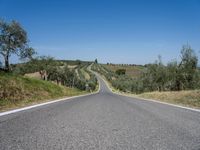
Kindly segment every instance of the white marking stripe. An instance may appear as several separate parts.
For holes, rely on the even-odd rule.
[[[112,90],[110,86],[107,82],[108,81],[106,81],[101,77],[106,84],[107,86],[110,90],[112,92],[115,94],[122,96],[126,96],[126,97],[138,99],[152,102],[163,104],[171,106],[180,108],[189,110],[193,111],[200,112],[200,109],[198,109],[182,106],[178,105],[165,102],[163,102],[156,100],[152,99],[148,99],[137,97],[126,95],[112,91]]]
[[[0,117],[5,115],[9,115],[10,114],[15,113],[26,110],[34,108],[41,106],[42,106],[55,103],[58,102],[70,99],[78,98],[79,97],[83,97],[96,94],[99,93],[100,89],[100,81],[99,83],[99,87],[98,91],[97,91],[93,93],[81,95],[77,96],[69,97],[64,98],[51,101],[43,103],[30,106],[26,107],[13,110],[0,113]]]
[[[200,112],[200,109],[197,109],[183,106],[169,103],[156,100],[152,99],[146,99],[142,98],[132,97],[133,98],[139,99],[147,101],[155,102],[158,103],[172,106],[181,108],[190,110]]]
[[[152,99],[148,99],[137,97],[126,95],[114,92],[113,93],[117,95],[129,97],[130,98],[142,100],[152,102],[163,104],[171,106],[180,108],[194,111],[199,112],[200,112],[200,109],[197,109],[183,106],[169,103],[156,100]]]

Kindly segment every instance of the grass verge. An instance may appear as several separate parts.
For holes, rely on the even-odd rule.
[[[180,91],[176,91],[158,92],[159,91],[145,93],[139,94],[138,95],[129,93],[122,92],[114,88],[111,84],[105,77],[101,75],[102,78],[106,81],[108,86],[109,86],[112,91],[113,92],[122,95],[133,97],[148,99],[150,100],[151,99],[159,101],[168,103],[175,104],[182,106],[194,108],[200,109],[200,90],[196,90]]]
[[[52,100],[58,98],[68,97],[77,95],[86,94],[86,91],[81,91],[77,89],[73,88],[69,88],[62,86],[60,86],[48,81],[45,81],[27,77],[20,76],[9,73],[0,73],[0,111],[4,111],[12,109],[31,105],[43,102]]]
[[[157,92],[159,91],[154,92],[150,92],[137,95],[137,96],[141,98],[154,99],[160,101],[166,102],[169,103],[176,104],[188,107],[196,108],[200,108],[200,90],[190,90],[188,91],[180,91],[164,92]]]

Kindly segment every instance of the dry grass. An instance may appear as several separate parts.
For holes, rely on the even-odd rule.
[[[200,108],[200,90],[188,90],[190,91],[186,91],[166,92],[153,92],[145,93],[138,95],[140,97],[149,99],[153,99],[161,101],[170,103],[177,104],[184,106],[192,107],[196,108]]]
[[[41,79],[41,76],[39,72],[34,72],[36,73],[28,73],[23,76],[33,78],[40,79]]]
[[[159,92],[158,91],[152,92],[148,92],[137,95],[129,93],[122,92],[114,88],[109,81],[108,82],[104,76],[102,76],[104,79],[108,84],[112,91],[119,94],[126,95],[132,97],[136,97],[148,99],[153,99],[159,101],[175,104],[176,104],[188,107],[197,108],[199,109],[200,107],[200,90],[193,90],[181,91],[177,91]]]
[[[59,86],[55,84],[50,82],[22,76],[18,76],[11,74],[4,73],[0,73],[0,111],[8,110],[8,109],[20,107],[37,103],[42,103],[40,102],[51,100],[49,99],[54,99],[58,98],[71,96],[78,95],[86,93],[77,89],[64,87],[63,86]]]
[[[90,79],[90,75],[85,71],[83,70],[85,69],[80,69],[81,72],[84,76],[86,80],[89,80]]]
[[[67,65],[67,66],[69,69],[73,69],[77,67],[77,65]]]

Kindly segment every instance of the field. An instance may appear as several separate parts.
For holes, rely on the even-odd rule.
[[[114,72],[119,69],[126,69],[126,75],[130,76],[131,77],[139,77],[140,76],[142,71],[144,68],[143,66],[132,66],[126,65],[108,64],[110,65],[105,65],[103,66],[110,70]]]
[[[57,98],[66,97],[83,94],[87,92],[85,91],[81,91],[75,88],[70,88],[58,85],[55,84],[49,81],[47,81],[31,78],[26,77],[18,75],[15,75],[11,73],[0,73],[0,111],[4,111],[10,109],[21,107],[49,100]]]

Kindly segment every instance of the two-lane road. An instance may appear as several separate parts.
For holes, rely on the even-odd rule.
[[[79,150],[89,149],[110,150],[114,149],[129,150],[135,149],[141,150],[145,149],[152,150],[200,150],[200,113],[193,111],[148,101],[139,100],[117,95],[111,92],[100,78],[101,88],[99,93],[92,95],[59,102],[52,104],[39,107],[0,117],[0,150],[14,149],[12,150],[21,149],[27,150],[44,149],[50,150],[59,149],[70,149]]]

